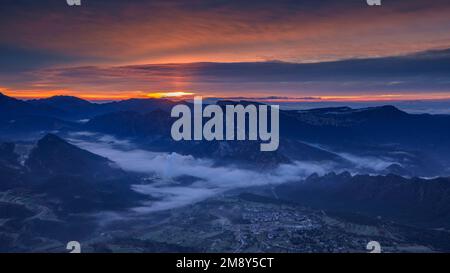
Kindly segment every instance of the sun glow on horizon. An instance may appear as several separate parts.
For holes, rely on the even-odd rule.
[[[297,96],[284,96],[281,94],[273,96],[266,96],[267,94],[250,93],[245,96],[236,96],[213,94],[215,95],[181,91],[163,92],[154,92],[132,91],[125,92],[117,91],[109,93],[85,92],[80,92],[66,89],[48,90],[16,90],[0,87],[0,92],[7,96],[25,100],[45,98],[56,96],[73,96],[92,101],[110,101],[132,99],[163,99],[180,100],[191,99],[195,96],[200,96],[206,99],[211,98],[229,100],[243,100],[269,102],[316,102],[320,101],[324,102],[328,101],[343,102],[364,102],[377,101],[384,102],[430,100],[446,100],[450,99],[450,92],[424,93],[383,94],[365,94],[357,95],[349,94],[337,95]],[[238,94],[245,94],[245,91]]]
[[[162,99],[166,98],[171,99],[184,99],[192,97],[195,93],[178,91],[174,92],[153,92],[149,93],[140,91],[118,92],[112,92],[108,94],[91,92],[79,92],[71,90],[64,89],[52,90],[13,90],[1,87],[0,88],[0,92],[8,96],[20,99],[26,99],[24,100],[35,99],[48,98],[56,96],[74,96],[83,99],[95,101],[108,100],[123,100],[135,98],[146,99],[144,98],[153,99]]]
[[[176,91],[178,92],[163,92],[147,93],[146,96],[148,98],[182,98],[189,97],[194,95],[194,93],[190,92]]]

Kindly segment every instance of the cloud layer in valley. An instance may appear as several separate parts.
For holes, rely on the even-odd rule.
[[[198,202],[229,190],[248,187],[284,183],[292,181],[299,181],[314,173],[323,175],[335,169],[332,162],[327,163],[303,162],[297,161],[292,164],[283,164],[272,170],[266,172],[262,172],[234,167],[216,167],[213,160],[196,158],[174,153],[157,153],[137,148],[131,143],[125,140],[118,140],[110,136],[100,135],[72,134],[69,141],[84,149],[108,158],[112,160],[125,170],[146,174],[155,182],[147,184],[134,185],[133,189],[138,192],[155,197],[159,197],[159,201],[150,201],[135,209],[134,212],[145,213],[170,209]],[[177,179],[182,177],[190,177],[193,181],[187,184],[180,183]],[[89,139],[85,136],[94,137]]]

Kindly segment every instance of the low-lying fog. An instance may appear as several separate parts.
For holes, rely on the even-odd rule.
[[[175,208],[197,202],[229,190],[246,187],[276,184],[301,180],[314,173],[322,175],[332,171],[340,172],[345,170],[336,170],[334,162],[307,162],[297,161],[291,164],[281,164],[277,168],[263,172],[241,168],[234,166],[224,167],[215,165],[213,160],[196,158],[175,153],[158,153],[140,149],[127,140],[118,140],[112,136],[88,133],[74,133],[66,140],[81,148],[110,159],[115,162],[123,169],[127,171],[147,174],[154,182],[146,184],[134,185],[133,189],[138,192],[161,198],[157,201],[150,201],[134,209],[135,212],[145,213]],[[387,166],[392,163],[378,159],[358,157],[350,154],[343,155],[351,161],[357,161],[361,164],[367,164],[366,168],[373,164],[372,168],[375,172],[382,166]],[[183,183],[178,180],[183,177],[189,177],[190,183]]]

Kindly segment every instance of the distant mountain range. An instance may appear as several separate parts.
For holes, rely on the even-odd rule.
[[[94,103],[72,96],[56,96],[48,98],[29,100],[21,100],[10,97],[0,93],[0,115],[2,119],[19,118],[29,116],[42,116],[56,118],[71,121],[76,121],[82,119],[88,119],[103,114],[124,111],[133,111],[141,113],[146,113],[158,109],[168,111],[177,103],[164,99],[130,99],[121,101],[105,103]]]
[[[125,111],[132,111],[142,113],[147,113],[156,109],[168,111],[177,103],[164,99],[130,99],[121,101],[105,103],[93,103],[76,97],[68,96],[55,96],[49,98],[30,100],[26,102],[37,108],[50,109],[54,109],[55,113],[60,113],[63,115],[55,115],[60,118],[63,117],[70,119],[86,119],[103,114]]]
[[[349,153],[367,157],[381,157],[394,163],[386,172],[412,176],[450,175],[450,115],[409,114],[391,106],[385,106],[357,109],[347,107],[325,108],[300,111],[296,110],[280,111],[280,146],[278,151],[269,153],[261,153],[254,142],[223,142],[219,141],[175,142],[170,136],[170,128],[174,120],[170,116],[170,109],[178,102],[162,99],[132,99],[101,104],[91,102],[74,97],[58,96],[44,99],[24,101],[0,95],[0,139],[8,140],[37,135],[47,132],[68,132],[85,131],[109,134],[121,138],[129,138],[146,149],[158,151],[174,152],[218,159],[224,164],[231,162],[266,166],[295,161],[334,161],[346,167],[350,160],[341,153]],[[220,106],[237,103],[232,101],[217,101]],[[259,104],[256,102],[242,101],[243,104]]]

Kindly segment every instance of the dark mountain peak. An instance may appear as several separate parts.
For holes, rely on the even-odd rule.
[[[131,98],[127,99],[113,102],[110,104],[138,104],[136,105],[145,104],[171,104],[174,102],[173,101],[163,98]]]
[[[35,147],[31,152],[29,157],[25,165],[32,171],[45,175],[56,174],[60,174],[81,175],[89,177],[102,175],[107,177],[115,173],[111,170],[116,169],[110,160],[82,149],[74,145],[67,142],[61,138],[53,134],[48,134],[41,139],[40,139]]]
[[[44,99],[42,100],[44,100],[56,102],[72,103],[76,103],[91,104],[89,101],[73,96],[59,95]]]
[[[342,107],[331,107],[321,108],[317,108],[306,110],[301,110],[297,112],[302,113],[319,113],[323,114],[332,113],[337,113],[350,112],[354,110],[352,108],[345,106]]]
[[[3,94],[0,97],[0,118],[3,117],[9,117],[25,115],[35,113],[40,113],[38,109],[34,109],[36,108],[26,102]]]
[[[384,106],[379,106],[355,109],[347,106],[337,107],[316,108],[307,110],[303,110],[297,111],[300,113],[323,114],[346,114],[363,113],[372,112],[376,113],[399,114],[406,114],[406,113],[391,105],[382,105]]]
[[[6,95],[0,92],[0,102],[21,102],[21,101],[12,97]]]
[[[51,145],[71,145],[62,139],[54,134],[48,134],[39,140],[37,146],[39,147]]]
[[[344,117],[348,116],[375,117],[389,117],[407,115],[407,113],[402,111],[394,106],[390,105],[385,105],[381,106],[361,108],[356,109],[344,106],[345,107],[334,107],[320,108],[305,110],[298,111],[299,114],[309,114],[323,116],[340,116]]]
[[[380,106],[374,107],[364,108],[357,110],[355,110],[355,113],[362,113],[366,115],[369,115],[373,117],[385,118],[400,117],[408,115],[406,112],[402,111],[394,106],[390,105],[383,105],[385,106]]]
[[[67,142],[61,138],[54,134],[46,134],[43,138],[39,140],[36,146],[32,152],[40,152],[44,153],[48,155],[57,155],[61,156],[61,159],[64,159],[64,156],[71,157],[83,157],[84,159],[88,159],[106,162],[109,162],[109,160],[100,156],[79,148],[76,146]]]
[[[119,101],[119,103],[122,102],[150,102],[155,101],[162,100],[164,99],[148,98],[130,98],[128,99],[124,99],[126,100]]]
[[[384,105],[382,106],[375,107],[369,108],[367,109],[369,110],[373,110],[389,112],[398,112],[405,113],[396,107],[392,105]]]
[[[61,111],[50,106],[44,105],[35,105],[30,101],[26,101],[7,96],[3,94],[0,97],[0,117],[13,118],[28,116],[40,116],[55,117],[61,115]]]
[[[58,199],[58,211],[73,212],[82,212],[121,209],[132,206],[136,206],[144,197],[130,189],[130,184],[134,182],[135,177],[126,173],[106,158],[82,149],[53,134],[48,134],[38,141],[25,164],[25,171],[24,176],[28,187],[37,193],[43,193],[53,199]],[[0,168],[0,182],[2,177]]]
[[[55,108],[59,108],[62,110],[75,110],[74,107],[78,108],[83,107],[87,107],[91,106],[92,103],[83,99],[81,99],[77,97],[71,96],[58,95],[52,97],[32,100],[28,101],[32,104],[42,106],[40,105],[55,107]]]
[[[41,109],[45,109],[48,111],[52,111],[52,115],[61,118],[76,119],[81,119],[88,118],[97,113],[97,107],[98,105],[82,99],[72,96],[65,96],[60,95],[52,97],[32,100],[27,101],[32,105],[36,107]]]
[[[0,99],[10,99],[14,100],[15,99],[11,97],[6,95],[7,94],[5,94],[1,92],[0,93]]]
[[[123,111],[132,111],[136,112],[145,113],[158,109],[165,110],[169,110],[177,103],[167,99],[140,98],[133,98],[125,100],[112,102],[99,105],[103,112],[103,113]]]

